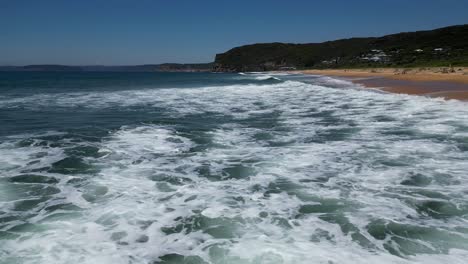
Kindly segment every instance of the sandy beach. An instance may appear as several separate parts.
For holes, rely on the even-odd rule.
[[[464,67],[457,67],[455,68],[422,68],[400,69],[395,68],[375,69],[345,69],[309,70],[301,71],[301,73],[310,74],[334,76],[343,78],[360,84],[366,87],[378,88],[388,92],[429,96],[434,97],[442,97],[448,99],[468,100],[468,68]]]

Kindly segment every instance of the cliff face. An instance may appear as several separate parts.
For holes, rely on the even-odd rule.
[[[394,34],[376,38],[356,38],[331,41],[322,43],[300,44],[270,43],[248,45],[234,48],[224,53],[217,54],[213,70],[220,72],[263,71],[274,70],[280,70],[286,68],[329,68],[352,67],[392,66],[396,67],[415,66],[446,66],[450,64],[462,66],[468,66],[468,25],[461,25],[426,31]]]

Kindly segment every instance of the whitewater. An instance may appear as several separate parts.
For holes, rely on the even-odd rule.
[[[386,93],[361,87],[347,81],[327,77],[269,73],[223,74],[198,73],[86,74],[55,73],[43,76],[36,73],[17,73],[18,77],[0,75],[0,263],[154,264],[159,263],[402,263],[466,263],[468,252],[468,110],[466,102]]]

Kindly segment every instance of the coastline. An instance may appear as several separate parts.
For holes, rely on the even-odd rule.
[[[452,70],[448,68],[429,68],[399,69],[395,68],[375,69],[341,69],[309,70],[297,71],[304,74],[321,75],[339,77],[370,88],[376,88],[387,92],[403,94],[419,95],[433,97],[441,97],[447,99],[454,99],[468,101],[468,68],[461,67],[457,67]]]

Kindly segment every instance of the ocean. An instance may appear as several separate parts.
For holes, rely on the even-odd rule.
[[[468,109],[466,102],[385,93],[360,87],[350,82],[326,77],[295,74],[261,73],[229,74],[200,73],[24,72],[0,72],[0,264],[40,263],[121,264],[192,263],[319,263],[330,264],[353,263],[466,263],[468,256]]]

